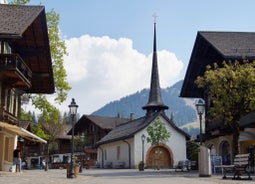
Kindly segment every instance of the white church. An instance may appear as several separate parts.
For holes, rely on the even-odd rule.
[[[115,128],[99,141],[97,143],[97,162],[99,167],[104,168],[137,168],[140,161],[144,161],[145,168],[152,168],[157,164],[159,164],[161,168],[172,168],[178,161],[186,159],[186,141],[191,137],[176,126],[171,119],[167,117],[164,111],[169,107],[163,103],[160,90],[158,68],[156,41],[156,24],[154,21],[154,33],[152,67],[150,90],[148,103],[143,108],[146,112],[145,116],[131,120],[126,123],[120,125]],[[158,117],[171,135],[166,144],[158,145],[152,145],[146,141],[146,137],[148,137],[147,129]]]

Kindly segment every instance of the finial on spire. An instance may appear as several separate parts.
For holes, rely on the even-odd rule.
[[[156,23],[157,19],[157,17],[158,17],[156,13],[153,14],[154,19],[154,23]]]

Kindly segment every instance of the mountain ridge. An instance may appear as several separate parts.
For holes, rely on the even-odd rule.
[[[165,110],[166,115],[170,117],[172,116],[176,125],[181,128],[186,132],[192,135],[196,134],[198,131],[196,127],[186,127],[185,125],[192,123],[197,121],[197,115],[194,103],[192,99],[184,98],[179,98],[180,91],[184,80],[182,80],[169,87],[161,89],[162,100],[164,104],[170,108],[167,110]],[[146,115],[146,111],[141,108],[148,103],[149,95],[149,89],[143,89],[139,91],[137,92],[114,101],[108,103],[101,108],[97,110],[92,113],[93,115],[106,116],[114,117],[119,116],[123,118],[129,118],[132,112],[136,118]]]

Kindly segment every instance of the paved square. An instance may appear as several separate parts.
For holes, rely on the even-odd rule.
[[[252,175],[253,181],[235,181],[230,179],[224,180],[222,179],[222,175],[213,175],[210,177],[202,178],[204,177],[198,177],[198,172],[176,172],[172,170],[158,170],[160,171],[152,170],[139,171],[136,169],[93,169],[83,170],[83,173],[79,173],[78,178],[70,179],[66,178],[66,170],[51,169],[46,172],[43,170],[25,170],[21,173],[16,173],[0,172],[0,183],[2,184],[6,183],[9,184],[77,184],[115,184],[179,184],[232,184],[249,184],[254,183],[255,178],[254,174]]]

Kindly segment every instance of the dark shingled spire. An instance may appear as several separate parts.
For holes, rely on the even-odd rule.
[[[161,96],[159,80],[158,67],[157,61],[157,57],[156,38],[156,22],[154,22],[154,37],[153,50],[152,67],[151,80],[150,89],[149,100],[146,106],[142,107],[145,110],[147,110],[147,115],[148,115],[154,112],[163,111],[169,108],[163,102]]]

